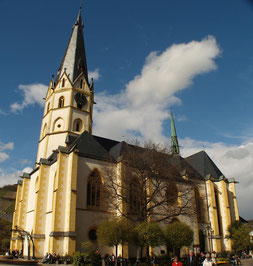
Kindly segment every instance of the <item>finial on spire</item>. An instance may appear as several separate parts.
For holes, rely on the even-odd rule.
[[[176,131],[173,115],[172,110],[171,112],[171,153],[174,154],[178,154],[178,156],[180,152],[179,147]]]
[[[84,2],[84,0],[80,0],[80,9],[82,9]]]

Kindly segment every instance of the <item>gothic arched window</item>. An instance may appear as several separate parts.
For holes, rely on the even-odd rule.
[[[80,80],[80,87],[82,90],[83,86],[83,80]]]
[[[222,230],[222,219],[221,214],[219,201],[219,197],[218,193],[219,193],[217,188],[215,186],[214,191],[215,195],[215,199],[217,214],[217,218],[219,233],[219,235],[222,235],[223,231]]]
[[[203,218],[202,211],[203,213],[202,207],[202,203],[200,193],[198,188],[196,186],[194,189],[195,198],[195,202],[197,215],[198,222],[200,222],[204,219]]]
[[[76,119],[73,124],[73,131],[80,132],[83,130],[83,123],[81,119]]]
[[[65,87],[65,78],[63,78],[62,81],[62,87]]]
[[[171,183],[169,184],[168,184],[166,192],[167,201],[168,205],[173,205],[177,202],[178,198],[178,189],[176,184],[172,183]]]
[[[65,102],[64,96],[62,96],[59,98],[58,107],[59,108],[65,107],[64,106],[64,100]]]
[[[101,196],[101,179],[99,174],[97,170],[95,170],[89,175],[87,185],[87,207],[98,207],[102,204],[100,204]]]
[[[139,183],[137,179],[135,178],[133,178],[130,183],[129,186],[129,212],[132,213],[137,213],[140,211],[142,198],[141,188]]]

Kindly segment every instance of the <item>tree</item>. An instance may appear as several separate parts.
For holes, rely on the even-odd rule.
[[[164,235],[165,242],[168,248],[173,248],[173,250],[174,254],[176,249],[180,249],[184,246],[188,246],[193,242],[193,238],[194,234],[191,228],[187,225],[183,223],[178,222],[174,222],[167,225],[165,230]]]
[[[162,244],[164,240],[164,235],[162,230],[158,223],[152,222],[143,222],[136,226],[134,233],[135,232],[134,238],[135,240],[135,244],[140,247],[141,253],[141,258],[142,256],[142,251],[145,246],[147,249],[147,255],[149,255],[149,246],[154,247],[158,246]]]
[[[181,171],[186,169],[188,166],[182,164],[183,161],[180,156],[173,156],[168,152],[167,148],[150,142],[144,144],[141,148],[140,143],[136,142],[131,144],[123,143],[119,150],[113,151],[112,156],[116,153],[120,155],[117,160],[119,166],[115,167],[115,163],[110,167],[106,165],[103,170],[104,186],[104,192],[106,195],[108,208],[112,211],[116,211],[121,215],[135,222],[142,222],[151,220],[159,222],[160,221],[170,220],[180,215],[186,215],[190,217],[194,217],[195,211],[192,203],[193,197],[193,188],[192,183],[182,177]]]
[[[98,241],[100,244],[105,245],[111,247],[115,246],[116,252],[115,251],[116,256],[116,260],[117,260],[118,252],[118,245],[121,244],[123,245],[124,243],[129,242],[132,236],[133,228],[132,224],[126,219],[124,218],[114,218],[110,220],[106,220],[100,224],[97,231]]]
[[[251,246],[250,237],[249,232],[250,234],[250,228],[246,225],[239,221],[234,221],[230,226],[228,230],[231,236],[232,241],[233,245],[233,249],[237,252],[237,251],[241,251],[246,250]]]

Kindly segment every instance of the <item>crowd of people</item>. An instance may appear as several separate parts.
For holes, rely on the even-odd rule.
[[[51,264],[60,264],[65,263],[63,262],[67,259],[64,260],[64,258],[60,256],[61,255],[55,253],[51,254],[52,253],[46,253],[42,260],[43,265],[44,264],[48,264],[46,263]]]
[[[13,256],[13,258],[18,258],[23,257],[21,252],[17,249],[11,251],[10,249],[4,254],[7,256]]]

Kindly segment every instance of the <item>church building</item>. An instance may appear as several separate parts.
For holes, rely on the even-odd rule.
[[[84,27],[80,9],[72,30],[71,36],[56,76],[51,79],[45,99],[45,106],[42,121],[37,156],[35,167],[31,173],[24,173],[18,184],[12,228],[16,230],[12,232],[11,249],[23,250],[24,257],[32,253],[33,246],[36,257],[43,257],[46,252],[55,253],[62,255],[72,255],[76,251],[81,249],[81,243],[89,240],[97,244],[96,229],[104,218],[108,218],[115,214],[107,213],[100,208],[102,204],[101,188],[104,182],[103,173],[103,166],[108,165],[114,169],[118,179],[121,179],[122,170],[121,153],[125,143],[97,136],[92,134],[94,97],[94,82],[89,80],[83,32]],[[192,198],[192,205],[196,210],[195,216],[191,219],[178,215],[177,220],[189,224],[194,232],[194,240],[191,247],[199,249],[203,240],[206,251],[214,250],[218,252],[233,250],[228,230],[229,225],[239,218],[235,186],[237,182],[232,178],[226,178],[204,150],[185,158],[181,158],[174,120],[171,115],[171,145],[172,163],[176,165],[181,179],[194,187]],[[101,254],[116,252],[112,248],[97,246]],[[136,251],[125,246],[125,256],[136,256]],[[20,234],[18,230],[29,233],[30,237],[28,241],[24,241],[25,235]],[[160,247],[153,250],[158,256],[164,247]]]

